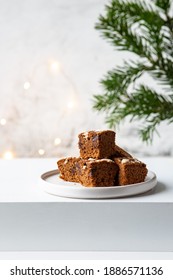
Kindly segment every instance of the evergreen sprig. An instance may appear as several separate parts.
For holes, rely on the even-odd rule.
[[[111,128],[122,122],[125,118],[130,116],[130,120],[143,120],[143,125],[139,132],[143,141],[148,141],[153,139],[153,134],[157,131],[157,127],[161,122],[166,120],[169,123],[173,122],[173,18],[170,13],[171,0],[155,0],[151,1],[143,0],[111,0],[110,4],[105,6],[105,14],[100,16],[95,28],[101,31],[102,36],[110,41],[113,46],[119,51],[128,51],[136,55],[136,59],[124,61],[123,65],[108,72],[100,82],[104,90],[103,94],[94,95],[94,108],[100,111],[106,111],[106,121]],[[148,85],[147,86],[139,80],[145,74],[154,78],[164,91],[164,94],[155,89],[155,90]]]

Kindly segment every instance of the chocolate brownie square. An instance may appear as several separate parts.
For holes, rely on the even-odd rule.
[[[78,143],[80,151],[80,157],[85,159],[92,158],[98,159],[109,158],[114,155],[115,149],[115,132],[110,130],[105,130],[103,131],[92,131],[80,133],[78,136],[79,137],[79,141]]]
[[[117,158],[115,157],[119,158],[123,157],[128,158],[133,158],[133,156],[123,149],[117,145],[115,145],[114,149],[114,153],[113,157]]]
[[[103,187],[114,186],[115,182],[115,179],[118,171],[118,167],[115,163],[115,162],[109,159],[96,159],[98,160],[93,159],[89,159],[82,162],[81,163],[81,170],[79,178],[80,183],[85,186],[88,187]]]
[[[118,185],[122,186],[124,185],[133,184],[137,183],[144,182],[146,176],[148,171],[146,167],[146,164],[136,159],[132,158],[114,158],[115,163],[117,164],[119,168],[118,177]]]
[[[75,182],[79,182],[79,178],[80,164],[81,159],[76,157],[66,157],[68,158],[63,158],[57,161],[58,168],[60,173],[60,178],[66,181]]]

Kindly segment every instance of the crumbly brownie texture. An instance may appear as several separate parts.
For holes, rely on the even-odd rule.
[[[103,159],[97,160],[93,159],[89,159],[82,162],[81,163],[81,172],[79,178],[80,183],[85,186],[88,187],[100,187],[105,186],[103,187],[113,186],[115,185],[115,181],[116,175],[118,171],[118,167],[115,163],[115,162],[109,159]]]
[[[79,182],[78,174],[78,170],[80,170],[80,165],[81,159],[76,157],[67,157],[69,158],[64,158],[57,161],[58,168],[60,173],[60,178],[66,181],[75,182]]]
[[[146,164],[138,160],[133,158],[130,154],[115,144],[115,132],[110,130],[106,130],[102,131],[94,131],[84,132],[79,134],[79,141],[80,157],[69,157],[58,160],[57,164],[60,172],[60,178],[66,181],[76,182],[81,184],[87,187],[96,187],[120,185],[121,186],[143,182],[147,174],[147,169]]]
[[[114,153],[113,157],[116,158],[117,157],[118,158],[122,157],[129,158],[133,158],[132,155],[131,155],[126,151],[117,145],[115,145],[114,149]]]
[[[92,131],[81,133],[78,135],[79,139],[78,146],[79,144],[80,153],[80,157],[84,159],[93,158],[98,159],[109,158],[114,155],[115,143],[115,132],[110,130],[105,130],[103,131]]]
[[[117,164],[119,168],[118,177],[118,185],[122,186],[124,185],[133,184],[137,183],[144,182],[147,172],[146,164],[136,159],[132,158],[114,158],[115,163]]]

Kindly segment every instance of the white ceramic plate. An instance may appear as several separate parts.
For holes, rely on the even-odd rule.
[[[43,190],[48,193],[51,194],[63,197],[73,198],[88,199],[96,199],[111,198],[115,198],[126,197],[141,194],[147,192],[155,187],[157,183],[156,175],[152,171],[148,171],[148,173],[145,182],[141,183],[123,186],[99,187],[95,187],[91,188],[85,187],[77,183],[67,182],[59,178],[59,170],[54,170],[45,173],[41,175],[40,181],[40,185]]]

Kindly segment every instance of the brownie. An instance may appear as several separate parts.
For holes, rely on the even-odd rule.
[[[66,157],[68,158],[63,158],[57,161],[58,168],[60,173],[60,178],[66,181],[75,182],[79,182],[79,178],[78,177],[80,169],[80,165],[81,159],[76,157]]]
[[[118,171],[118,167],[115,163],[115,162],[109,159],[89,159],[82,162],[81,163],[81,172],[79,178],[80,183],[83,185],[87,187],[106,187],[115,185],[115,179]]]
[[[105,158],[109,158],[114,155],[115,149],[115,132],[110,130],[105,130],[101,131],[90,131],[81,133],[78,135],[79,139],[78,146],[79,144],[80,153],[80,157],[84,159],[91,158],[100,159]]]
[[[60,178],[66,181],[74,182],[79,183],[87,187],[103,187],[114,186],[118,185],[121,186],[139,183],[144,181],[148,171],[145,163],[142,162],[132,157],[133,156],[120,147],[115,143],[115,132],[111,130],[96,131],[91,131],[85,132],[78,134],[79,142],[78,142],[80,153],[80,157],[69,157],[60,159],[57,163],[60,174]]]
[[[117,158],[115,157],[121,158],[122,157],[129,158],[133,158],[133,156],[131,155],[126,151],[117,145],[115,145],[114,149],[114,153],[113,157]]]
[[[119,168],[118,177],[118,185],[122,186],[124,185],[133,184],[137,183],[144,182],[147,172],[146,164],[136,159],[132,158],[114,158],[115,163],[117,164]]]

